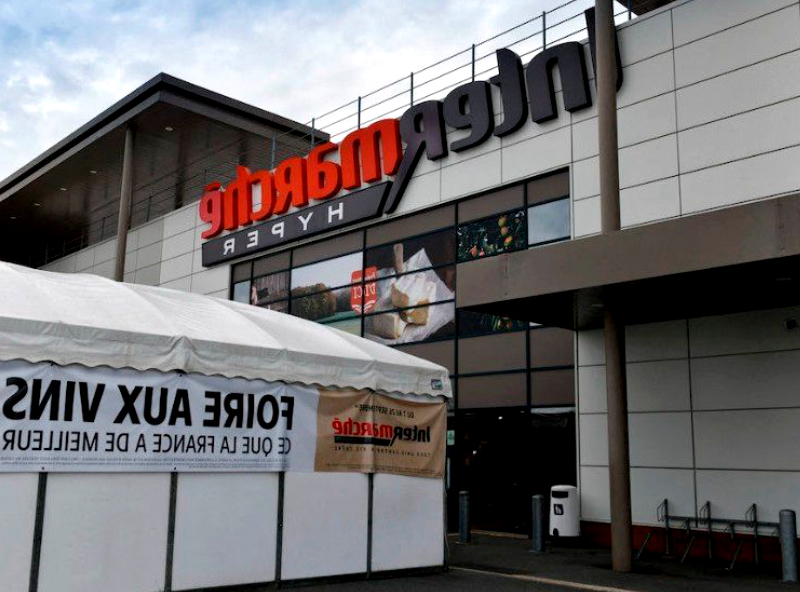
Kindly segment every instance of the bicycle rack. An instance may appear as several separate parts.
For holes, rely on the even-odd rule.
[[[665,535],[665,555],[670,557],[671,532],[673,524],[681,524],[681,529],[685,535],[686,546],[680,559],[680,563],[685,563],[699,534],[707,535],[707,555],[709,560],[713,560],[714,554],[713,540],[714,526],[724,526],[724,532],[729,532],[732,541],[739,539],[731,562],[726,570],[733,570],[747,539],[744,533],[737,531],[737,527],[752,531],[752,543],[755,563],[759,564],[759,528],[773,528],[773,534],[777,536],[778,522],[758,521],[758,515],[757,506],[754,502],[746,511],[743,519],[731,519],[712,516],[711,501],[706,501],[696,516],[686,516],[669,514],[669,500],[665,498],[656,510],[657,522],[664,523]],[[649,531],[636,556],[637,561],[641,558],[654,531]]]

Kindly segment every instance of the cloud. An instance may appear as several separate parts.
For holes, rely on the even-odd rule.
[[[427,65],[562,3],[558,0],[511,0],[489,3],[484,0],[404,1],[369,0],[293,1],[164,1],[42,1],[33,11],[30,4],[22,0],[0,4],[0,178],[6,176],[161,71],[302,122]],[[588,0],[579,0],[569,14],[578,14]]]

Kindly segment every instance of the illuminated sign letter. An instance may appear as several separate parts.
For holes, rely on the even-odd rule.
[[[309,198],[315,200],[323,200],[335,196],[342,188],[341,170],[338,163],[330,161],[325,161],[324,158],[327,154],[336,152],[338,148],[336,144],[328,142],[314,148],[307,157],[308,194]]]
[[[276,196],[274,183],[272,174],[268,171],[260,170],[250,174],[248,185],[252,194],[257,188],[260,192],[260,205],[258,210],[252,211],[250,216],[252,221],[258,221],[267,219],[271,216],[275,207]],[[251,196],[251,204],[255,201]]]
[[[225,187],[223,202],[224,202],[224,207],[223,225],[226,230],[233,230],[241,226],[247,225],[251,223],[250,215],[252,210],[252,198],[249,183],[250,172],[248,168],[243,166],[236,166],[237,177]]]
[[[353,189],[360,186],[362,182],[361,172],[363,168],[363,181],[370,183],[378,181],[382,178],[381,167],[381,155],[383,160],[383,174],[393,175],[397,172],[402,156],[402,151],[399,126],[397,119],[388,119],[374,122],[369,127],[357,130],[349,134],[344,140],[340,148],[342,167],[342,186],[346,189]]]
[[[277,195],[276,206],[273,213],[277,215],[286,213],[291,206],[302,207],[308,205],[308,198],[306,178],[306,160],[299,157],[292,157],[280,163],[275,172],[274,179]]]
[[[200,202],[199,215],[202,221],[207,223],[211,226],[201,233],[201,238],[210,238],[219,234],[223,229],[223,197],[220,182],[213,182],[206,187]]]

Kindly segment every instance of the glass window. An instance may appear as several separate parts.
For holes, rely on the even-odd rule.
[[[375,267],[380,277],[406,272],[421,270],[430,267],[453,263],[455,258],[455,238],[451,229],[434,233],[370,249],[365,254],[365,264],[366,268]]]
[[[455,303],[446,303],[368,316],[365,320],[365,337],[386,345],[393,345],[454,337],[455,330]]]
[[[289,250],[278,254],[262,257],[253,261],[253,276],[259,276],[285,270],[289,268],[290,258]]]
[[[337,321],[327,323],[324,325],[334,328],[357,336],[361,336],[361,321],[360,317],[353,318]]]
[[[232,280],[234,283],[242,281],[249,280],[251,275],[252,262],[249,261],[244,263],[238,264],[233,266],[232,271]]]
[[[287,299],[282,301],[272,302],[267,304],[261,305],[261,307],[269,310],[273,310],[278,312],[287,313],[289,312],[289,303]]]
[[[458,220],[460,224],[484,218],[503,212],[512,211],[521,208],[525,205],[524,200],[524,186],[520,184],[502,189],[460,202],[458,209]]]
[[[362,252],[358,252],[292,269],[291,284],[292,295],[309,293],[347,285],[357,281],[362,269]]]
[[[530,346],[531,368],[543,368],[563,366],[572,366],[574,362],[574,335],[572,331],[559,328],[548,327],[535,329],[530,331]]]
[[[398,350],[430,361],[441,365],[448,369],[451,376],[454,372],[454,364],[455,342],[451,340],[446,341],[441,341],[403,346],[398,346]]]
[[[355,316],[358,314],[352,303],[352,287],[346,287],[302,296],[293,296],[291,306],[292,314],[309,320],[321,322],[329,322]]]
[[[529,244],[534,245],[541,244],[570,238],[570,223],[569,198],[554,201],[530,207],[528,211],[528,230]]]
[[[524,210],[519,210],[458,226],[458,257],[459,261],[471,260],[519,249],[527,245],[526,239],[525,214]]]
[[[531,372],[531,397],[533,406],[558,406],[575,404],[575,380],[574,369],[566,369],[562,370],[555,370],[535,371]]]
[[[376,281],[371,283],[375,288],[375,298],[374,311],[382,311],[412,307],[455,299],[455,272],[453,267],[446,267],[418,272]],[[367,290],[368,296],[371,291]]]
[[[526,328],[526,322],[511,318],[497,315],[486,314],[463,310],[459,310],[459,336],[466,337],[523,330]]]
[[[257,278],[252,281],[251,296],[251,304],[262,306],[268,303],[288,298],[288,280],[289,272],[280,272]]]
[[[482,376],[458,378],[458,405],[460,409],[468,408],[522,406],[527,405],[527,392],[526,377],[524,373],[512,373]]]
[[[251,301],[251,289],[250,285],[251,283],[249,280],[247,281],[238,282],[233,285],[233,295],[232,299],[237,302],[250,303]]]
[[[570,193],[569,188],[570,184],[569,179],[569,173],[568,168],[564,170],[539,177],[530,181],[527,186],[528,205],[532,205],[549,202],[562,197],[568,197]]]
[[[463,339],[459,340],[458,359],[458,368],[460,374],[472,374],[523,369],[527,366],[525,341],[526,335],[522,332],[505,335],[490,335]]]

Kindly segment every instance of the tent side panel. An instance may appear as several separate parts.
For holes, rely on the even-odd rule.
[[[243,473],[217,474],[204,473],[200,474],[181,474],[178,479],[173,570],[173,589],[177,590],[275,581],[275,569],[279,477],[277,473]]]
[[[443,480],[385,474],[376,474],[374,482],[373,517],[373,571],[379,571],[444,565]]]
[[[366,572],[367,564],[368,492],[368,476],[358,473],[287,473],[285,480],[282,579],[287,580]]]
[[[36,509],[38,478],[38,474],[20,474],[10,473],[0,475],[0,589],[4,592],[27,592],[28,588]]]
[[[138,592],[163,590],[166,558],[170,480],[170,474],[65,474],[49,474],[45,510],[39,581],[39,592]]]

